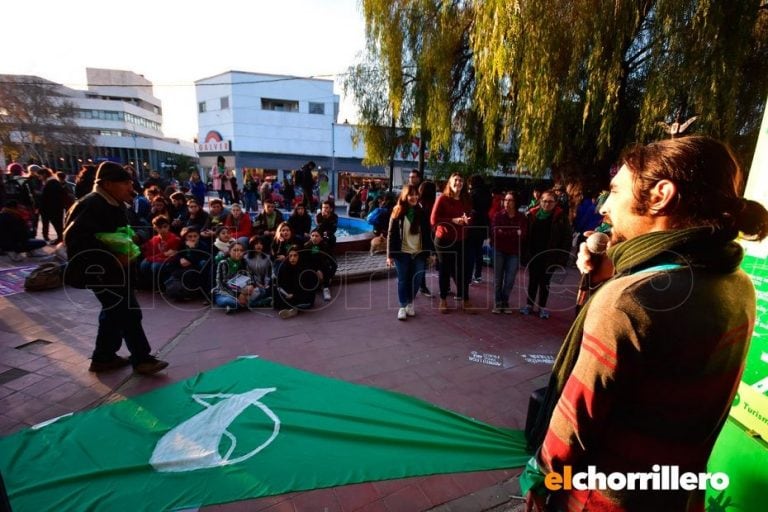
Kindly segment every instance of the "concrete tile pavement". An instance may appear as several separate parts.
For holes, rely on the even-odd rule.
[[[97,303],[90,292],[66,289],[0,297],[0,435],[6,435],[49,418],[142,393],[181,380],[245,354],[253,354],[291,366],[342,380],[398,391],[495,425],[523,428],[529,392],[545,383],[552,360],[572,319],[577,274],[569,270],[561,284],[554,284],[550,304],[553,315],[548,321],[532,316],[491,314],[489,307],[472,316],[455,311],[447,315],[438,314],[436,298],[417,297],[417,316],[404,322],[397,320],[396,282],[383,266],[384,256],[357,255],[355,272],[344,269],[339,282],[332,287],[333,301],[324,304],[319,297],[314,310],[283,321],[270,309],[228,315],[199,303],[169,304],[158,295],[138,294],[144,310],[144,325],[154,349],[172,364],[165,373],[149,378],[135,377],[128,369],[98,376],[86,371],[96,328]],[[314,510],[451,511],[504,510],[520,503],[514,499],[518,469],[433,476],[367,483],[284,495],[205,508],[226,511],[253,510]],[[486,268],[484,283],[470,287],[470,296],[475,304],[491,303],[491,276]],[[519,274],[511,304],[519,305],[524,297],[525,275]],[[428,285],[437,291],[437,275],[430,272]]]

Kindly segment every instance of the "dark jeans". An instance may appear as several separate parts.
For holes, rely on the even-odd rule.
[[[23,241],[2,241],[0,249],[4,251],[21,252],[31,252],[37,249],[39,249],[47,245],[45,241],[40,239],[28,239]]]
[[[49,239],[49,224],[52,225],[58,240],[63,240],[63,210],[56,213],[50,213],[43,211],[41,212],[42,226],[42,235],[44,240]]]
[[[397,273],[397,280],[398,300],[401,307],[404,307],[414,301],[425,271],[426,261],[426,253],[422,253],[415,257],[407,253],[396,253],[391,255],[395,265]]]
[[[468,248],[464,241],[454,241],[450,242],[437,238],[435,241],[435,247],[439,262],[438,267],[439,277],[440,299],[446,299],[450,286],[450,279],[453,278],[457,288],[456,299],[468,299],[468,291],[471,272],[471,268],[469,267]]]
[[[99,317],[99,324],[95,347],[92,357],[93,362],[107,362],[113,359],[120,348],[124,339],[130,354],[131,363],[135,366],[149,357],[151,349],[142,326],[142,313],[132,289],[128,285],[97,288],[91,288],[102,307]]]
[[[471,227],[466,239],[466,243],[468,246],[469,269],[473,272],[468,277],[480,278],[482,275],[482,270],[484,262],[483,257],[483,243],[488,237],[488,229],[484,227]]]
[[[535,303],[541,308],[545,308],[547,303],[550,287],[550,283],[553,274],[551,270],[552,268],[551,263],[548,258],[540,254],[532,258],[528,265],[528,271],[529,281],[527,295],[527,306],[534,306]],[[538,293],[538,302],[536,300]]]

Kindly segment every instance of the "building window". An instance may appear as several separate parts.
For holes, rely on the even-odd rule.
[[[198,111],[199,113],[203,113],[206,112],[206,103],[204,102],[199,102],[198,105]]]
[[[312,114],[317,114],[324,115],[324,103],[310,102],[309,103],[309,113]]]
[[[220,100],[220,108],[221,110],[225,110],[229,109],[229,97],[227,96],[225,97],[221,97]]]
[[[298,101],[275,99],[262,98],[261,102],[262,110],[267,110],[287,112],[299,112],[299,105]]]

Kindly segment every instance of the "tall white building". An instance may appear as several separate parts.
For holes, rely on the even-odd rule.
[[[275,176],[280,179],[312,159],[321,169],[320,173],[326,175],[330,183],[329,191],[342,198],[346,187],[353,181],[372,180],[387,181],[389,170],[380,166],[368,167],[361,165],[365,150],[362,144],[356,147],[352,143],[353,125],[338,122],[339,96],[333,93],[333,80],[315,79],[238,71],[228,71],[195,82],[198,108],[198,142],[196,146],[202,167],[209,169],[215,164],[217,155],[225,156],[227,167],[235,168],[241,185],[244,170],[256,169],[260,176]],[[414,167],[413,158],[408,152],[409,158],[396,162],[398,175]]]
[[[74,89],[36,77],[22,77],[14,75],[0,75],[0,80],[45,82],[52,85],[56,93],[75,106],[76,123],[90,132],[95,143],[90,147],[71,147],[56,155],[46,155],[49,161],[44,163],[65,171],[76,171],[82,163],[110,160],[133,165],[143,173],[148,169],[164,170],[166,175],[173,169],[178,156],[183,155],[196,161],[197,157],[192,141],[164,138],[162,131],[162,102],[153,95],[152,83],[140,75],[129,71],[87,68],[87,90]]]

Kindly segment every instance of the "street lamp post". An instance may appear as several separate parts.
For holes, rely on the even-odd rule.
[[[336,180],[335,157],[335,122],[332,121],[331,126],[331,143],[332,147],[331,164],[330,189],[335,199],[336,197]]]
[[[132,132],[132,136],[134,144],[134,156],[135,156],[134,160],[136,163],[135,170],[140,180],[143,181],[143,171],[139,163],[137,144],[137,137],[135,132],[136,131]]]

